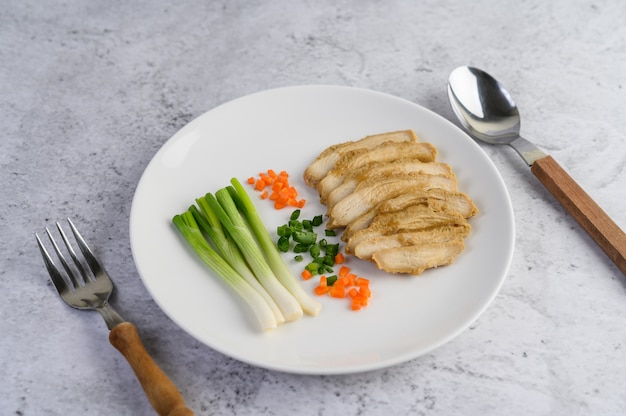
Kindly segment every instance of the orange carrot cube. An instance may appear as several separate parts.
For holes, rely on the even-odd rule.
[[[329,292],[330,288],[331,287],[325,286],[317,286],[316,288],[315,286],[314,292],[316,295],[321,296]]]
[[[345,286],[339,285],[338,286],[337,281],[330,289],[330,294],[332,297],[339,298],[344,298],[345,296]]]

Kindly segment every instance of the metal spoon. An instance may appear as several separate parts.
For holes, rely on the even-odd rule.
[[[626,276],[626,235],[611,219],[551,156],[547,155],[530,142],[520,136],[520,117],[518,108],[508,92],[492,76],[477,68],[463,66],[455,69],[450,75],[448,85],[448,95],[453,110],[460,122],[474,138],[493,144],[507,144],[517,151],[530,167],[532,172],[604,251]]]

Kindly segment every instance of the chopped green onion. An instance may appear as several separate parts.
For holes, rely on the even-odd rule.
[[[295,245],[293,249],[294,253],[304,253],[308,251],[309,247],[308,245],[299,243]]]
[[[338,254],[339,250],[339,244],[327,244],[325,248],[326,255],[328,256],[332,256],[333,258]]]
[[[323,238],[317,241],[318,235],[312,229],[323,224],[323,215],[318,215],[309,221],[308,219],[298,220],[302,212],[298,209],[293,211],[287,224],[282,225],[277,228],[279,238],[276,244],[280,252],[287,246],[284,239],[292,240],[296,243],[291,249],[293,252],[298,254],[306,252],[310,254],[312,261],[305,267],[312,275],[328,273],[332,273],[335,265],[335,257],[339,250],[339,244],[329,244],[327,240]],[[336,237],[335,231],[331,230],[325,230],[325,236]]]
[[[319,257],[321,252],[320,246],[316,244],[315,244],[311,246],[309,252],[312,257],[315,258]]]
[[[305,266],[305,270],[307,270],[313,274],[314,275],[318,273],[319,265],[313,262],[312,262]]]
[[[317,239],[317,234],[311,231],[297,231],[292,234],[292,237],[295,242],[309,246],[315,243]]]
[[[298,231],[302,231],[303,229],[303,225],[300,221],[294,220],[290,220],[288,224],[289,226],[292,230],[292,232]]]
[[[285,225],[279,226],[277,229],[277,235],[281,237],[290,237],[291,235],[292,230],[291,229],[286,223]]]
[[[277,245],[278,250],[282,252],[288,252],[290,244],[290,242],[289,237],[285,236],[281,236],[278,240]]]

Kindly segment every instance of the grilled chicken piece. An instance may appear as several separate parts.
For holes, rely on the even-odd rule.
[[[341,236],[343,241],[348,241],[353,233],[359,230],[367,228],[378,214],[384,212],[400,211],[412,205],[425,205],[430,207],[436,211],[442,211],[459,214],[465,218],[469,218],[475,215],[478,210],[471,199],[465,193],[457,192],[451,192],[441,189],[432,189],[428,191],[418,190],[409,192],[388,200],[383,201],[347,225]]]
[[[323,203],[327,205],[327,212],[331,212],[332,208],[339,202],[354,192],[361,183],[373,183],[378,180],[383,180],[391,178],[406,178],[410,177],[415,178],[414,189],[423,189],[426,185],[430,188],[439,188],[451,191],[456,191],[457,187],[456,177],[453,173],[435,174],[426,174],[419,171],[413,173],[414,167],[405,165],[399,167],[393,171],[367,173],[358,177],[347,178],[345,182],[329,193],[326,199]]]
[[[390,162],[385,161],[370,163],[363,166],[346,168],[333,168],[318,184],[317,189],[320,196],[320,202],[325,204],[329,194],[339,187],[348,183],[353,184],[352,189],[359,182],[377,176],[409,174],[447,175],[452,176],[454,175],[451,168],[448,164],[435,162],[423,162],[418,158],[412,159],[403,159]],[[349,162],[354,162],[358,160],[357,157]]]
[[[443,226],[469,227],[469,225],[464,217],[455,212],[435,211],[428,206],[420,205],[412,205],[401,211],[385,212],[377,214],[368,227],[364,229],[353,232],[347,241],[345,249],[346,253],[355,254],[355,248],[362,242],[368,239],[383,236],[416,231],[427,230]]]
[[[345,227],[342,238],[346,243],[345,252],[375,263],[379,269],[393,273],[421,274],[425,269],[450,264],[464,248],[463,240],[470,233],[471,227],[466,219],[476,214],[477,208],[466,194],[458,192],[456,178],[449,165],[436,162],[437,149],[429,143],[419,143],[413,131],[405,130],[366,137],[362,139],[331,146],[323,151],[303,173],[306,184],[317,189],[321,202],[327,205],[328,229]]]
[[[463,252],[464,246],[463,240],[459,238],[448,242],[422,245],[413,245],[379,250],[372,255],[372,259],[379,269],[383,270],[390,273],[404,273],[417,275],[422,273],[426,269],[451,264],[459,253]]]
[[[463,239],[469,234],[471,228],[468,223],[460,225],[448,225],[424,230],[391,234],[385,235],[371,236],[360,241],[353,249],[353,254],[357,257],[371,262],[373,253],[382,250],[412,245],[438,244],[445,243],[452,240]]]
[[[372,149],[385,142],[414,142],[418,140],[415,134],[412,130],[399,131],[369,136],[356,141],[351,141],[336,145],[331,146],[323,151],[306,169],[304,173],[304,179],[306,184],[315,188],[320,180],[334,167],[336,163],[345,153],[361,149]]]
[[[383,201],[419,189],[427,191],[433,189],[444,189],[450,191],[456,191],[456,180],[442,175],[407,175],[398,177],[394,176],[379,178],[373,178],[360,182],[356,187],[353,192],[341,199],[333,207],[329,206],[327,201],[329,221],[326,227],[333,228],[344,227]]]

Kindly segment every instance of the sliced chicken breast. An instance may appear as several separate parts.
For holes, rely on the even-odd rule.
[[[458,239],[447,242],[431,244],[402,246],[401,247],[385,249],[377,251],[372,255],[372,259],[379,269],[383,270],[390,273],[404,273],[418,275],[427,269],[441,266],[451,264],[455,259],[464,249],[464,244],[462,239]]]
[[[434,211],[430,207],[421,205],[413,205],[401,211],[387,212],[377,214],[368,227],[354,232],[346,242],[345,252],[349,254],[354,254],[356,246],[368,239],[388,235],[418,231],[428,230],[443,226],[464,227],[469,228],[469,225],[464,217],[456,213],[452,213],[441,211]]]
[[[414,142],[418,140],[415,134],[411,129],[368,136],[356,141],[347,142],[331,146],[323,151],[306,169],[304,173],[304,179],[306,184],[315,188],[320,180],[332,169],[343,154],[360,149],[372,149],[385,142]]]
[[[317,189],[320,196],[320,202],[325,204],[328,195],[339,187],[346,184],[353,189],[358,182],[377,176],[383,176],[409,174],[446,175],[453,176],[452,170],[450,166],[444,163],[432,162],[424,162],[418,158],[403,158],[399,160],[376,162],[353,168],[347,169],[332,169],[318,184]]]
[[[361,259],[371,261],[374,253],[381,250],[411,245],[438,244],[444,243],[452,240],[463,239],[468,235],[471,229],[468,224],[459,225],[455,224],[437,227],[424,230],[398,233],[384,235],[370,236],[362,240],[352,248],[352,254]]]
[[[372,178],[359,183],[353,192],[341,199],[333,206],[329,206],[327,201],[329,221],[327,227],[332,228],[344,227],[374,207],[381,202],[418,189],[426,191],[433,189],[444,189],[450,191],[456,191],[456,180],[443,175],[406,175],[399,177]]]
[[[383,201],[347,225],[341,236],[343,241],[348,241],[352,234],[357,231],[368,227],[377,214],[385,212],[399,211],[413,205],[425,205],[436,211],[443,211],[451,213],[457,213],[465,218],[469,218],[475,215],[478,211],[472,200],[464,193],[447,191],[443,189],[433,189],[426,191],[417,189],[390,199]]]

